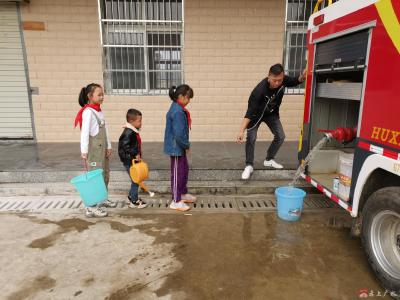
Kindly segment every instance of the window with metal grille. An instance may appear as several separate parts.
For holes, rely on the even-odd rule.
[[[105,91],[109,94],[148,95],[165,94],[171,85],[180,85],[183,81],[183,67],[182,63],[183,41],[183,0],[99,0],[101,31],[101,39],[103,50],[103,71]]]
[[[318,0],[286,0],[286,10],[285,33],[284,58],[284,66],[286,74],[296,77],[303,71],[306,66],[307,61],[306,40],[306,36],[309,17],[312,13],[317,1]],[[296,94],[300,94],[304,92],[304,83],[298,87],[286,89],[288,93]]]

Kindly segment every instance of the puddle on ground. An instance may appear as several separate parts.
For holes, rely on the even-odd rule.
[[[155,219],[155,223],[136,226],[139,230],[155,237],[154,244],[170,242],[174,243],[173,254],[182,264],[182,268],[168,276],[164,284],[157,292],[158,297],[176,294],[183,291],[186,299],[353,299],[358,297],[358,291],[363,288],[381,289],[368,265],[359,240],[350,237],[349,229],[345,226],[333,226],[329,214],[304,214],[299,222],[288,222],[280,220],[272,213],[224,214],[202,214],[193,213],[190,217],[182,214],[166,215],[158,215]],[[172,228],[172,232],[163,235],[158,232],[163,228]],[[349,265],[353,275],[349,276]],[[340,214],[339,218],[349,218]]]
[[[48,224],[57,225],[58,227],[54,232],[49,235],[45,237],[34,240],[27,246],[31,248],[45,249],[50,247],[54,245],[57,239],[62,235],[69,232],[73,231],[82,232],[97,223],[105,223],[109,224],[111,229],[123,233],[128,232],[135,228],[135,226],[130,226],[117,221],[110,220],[104,219],[97,219],[92,222],[85,221],[79,218],[73,218],[65,219],[58,221],[54,221],[46,219],[41,219],[35,216],[23,214],[18,214],[19,217],[28,219],[33,222],[40,224]]]
[[[112,221],[111,220],[109,221],[105,220],[103,221],[109,224],[110,224],[111,229],[123,233],[131,231],[133,229],[135,229],[135,226],[131,226],[121,223],[122,222]]]
[[[57,225],[58,227],[54,232],[49,235],[45,237],[33,240],[27,247],[33,248],[37,248],[42,250],[53,246],[59,237],[64,234],[73,231],[82,232],[87,229],[91,226],[95,224],[95,223],[90,222],[77,218],[64,219],[59,221],[53,221],[46,219],[40,219],[34,216],[24,215],[19,215],[20,217],[28,219],[36,223],[43,224],[48,224]]]
[[[7,297],[7,300],[18,300],[27,299],[28,297],[32,297],[39,292],[43,290],[47,290],[50,289],[55,286],[56,282],[53,278],[49,277],[46,275],[42,276],[39,276],[33,279],[33,281],[29,281],[17,291],[13,293]]]
[[[88,277],[90,278],[86,278],[82,280],[82,285],[86,287],[90,286],[91,285],[95,282],[95,279],[92,277]]]
[[[137,214],[122,214],[118,216],[122,221],[118,222],[104,219],[92,222],[76,219],[68,219],[58,222],[34,219],[32,221],[45,224],[54,224],[59,227],[56,231],[40,243],[35,240],[39,248],[51,245],[56,240],[49,238],[53,235],[74,230],[84,230],[97,223],[109,223],[111,229],[130,235],[130,230],[135,229],[155,238],[152,246],[167,243],[174,245],[172,249],[161,255],[173,255],[183,266],[176,271],[165,275],[165,281],[156,292],[158,297],[176,295],[184,295],[180,299],[355,299],[358,295],[358,291],[363,288],[382,290],[369,267],[359,240],[350,238],[348,228],[333,226],[331,213],[304,213],[299,222],[286,222],[278,219],[274,213],[212,214],[194,213],[190,215],[178,214],[149,215]],[[152,284],[151,280],[144,283],[141,279],[134,280],[112,292],[106,299],[130,299]],[[136,218],[148,223],[132,226],[123,224],[123,218],[129,219]],[[126,260],[126,264],[135,267],[143,257],[138,255]],[[155,259],[161,254],[145,253],[146,257]],[[143,269],[143,276],[152,273],[150,269]],[[160,268],[168,268],[169,262]],[[348,274],[351,265],[351,276]]]
[[[134,284],[128,285],[118,290],[113,292],[110,296],[106,297],[105,296],[105,300],[129,300],[133,298],[129,295],[133,295],[134,294],[138,291],[146,286],[146,285],[141,284],[137,283],[132,283]]]

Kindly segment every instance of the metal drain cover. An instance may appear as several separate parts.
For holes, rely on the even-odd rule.
[[[256,198],[250,199],[245,197],[241,198],[237,197],[236,201],[238,204],[239,210],[254,211],[252,210],[257,211],[261,210],[265,211],[266,210],[275,210],[276,206],[276,202],[275,199],[272,199],[268,197],[262,198]]]
[[[190,204],[192,211],[223,211],[227,212],[240,211],[272,211],[276,209],[276,201],[274,196],[270,195],[254,195],[234,197],[230,196],[222,196],[200,195],[196,203]],[[0,197],[0,212],[21,211],[42,211],[55,210],[57,211],[83,209],[85,207],[78,196],[46,196],[22,197]],[[304,209],[312,209],[333,208],[338,207],[335,203],[324,196],[319,194],[307,196],[304,202]],[[169,200],[165,198],[150,198],[144,200],[149,204],[146,209],[155,210],[164,210],[168,208],[169,204]],[[125,200],[121,201],[122,196],[111,196],[110,200],[118,202],[117,208],[124,208],[127,204]]]

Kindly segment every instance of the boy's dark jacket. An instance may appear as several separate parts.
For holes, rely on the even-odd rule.
[[[118,148],[118,152],[121,162],[125,165],[130,165],[132,164],[132,160],[139,154],[139,143],[137,137],[137,133],[133,131],[133,130],[129,128],[125,128],[122,133],[119,139]]]

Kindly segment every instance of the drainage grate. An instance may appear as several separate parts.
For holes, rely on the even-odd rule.
[[[166,199],[150,199],[146,200],[146,201],[148,205],[147,208],[152,209],[164,209],[168,208],[169,203],[168,202]],[[123,207],[122,205],[121,209]]]
[[[238,205],[239,210],[254,211],[258,211],[263,210],[261,211],[270,210],[275,210],[276,208],[276,203],[275,199],[271,199],[267,197],[263,198],[259,197],[254,199],[242,198],[237,198],[236,201]]]
[[[191,204],[191,208],[194,210],[235,210],[237,209],[237,205],[234,199],[233,198],[223,197],[212,197],[214,198],[202,199],[201,198],[195,203]]]
[[[237,204],[233,198],[225,197],[220,197],[203,199],[199,198],[196,203],[189,204],[192,210],[237,210]],[[162,209],[167,209],[170,203],[170,201],[166,199],[145,199],[148,205],[146,209],[155,209],[153,210]],[[124,208],[127,204],[122,202],[118,204],[117,208]]]
[[[190,204],[192,210],[197,211],[270,211],[276,210],[276,201],[273,195],[256,195],[236,197],[222,196],[215,196],[205,195],[199,196],[196,203]],[[56,196],[48,197],[44,196],[42,197],[36,197],[0,198],[0,212],[11,211],[24,211],[71,210],[82,209],[84,206],[80,199],[75,196]],[[304,202],[304,209],[338,208],[334,202],[322,195],[309,195]],[[153,210],[164,210],[168,208],[169,202],[166,198],[145,199],[148,204],[148,209]],[[122,209],[129,204],[121,200],[122,196],[115,196],[110,199],[118,202],[117,208]]]
[[[18,199],[12,200],[0,200],[0,211],[38,211],[47,210],[76,209],[82,207],[82,202],[78,199],[74,198],[68,199],[64,199],[65,197],[58,199],[54,199],[54,197],[50,197],[53,199],[49,199],[41,198],[32,200],[33,197],[29,197],[29,199],[25,200]]]

